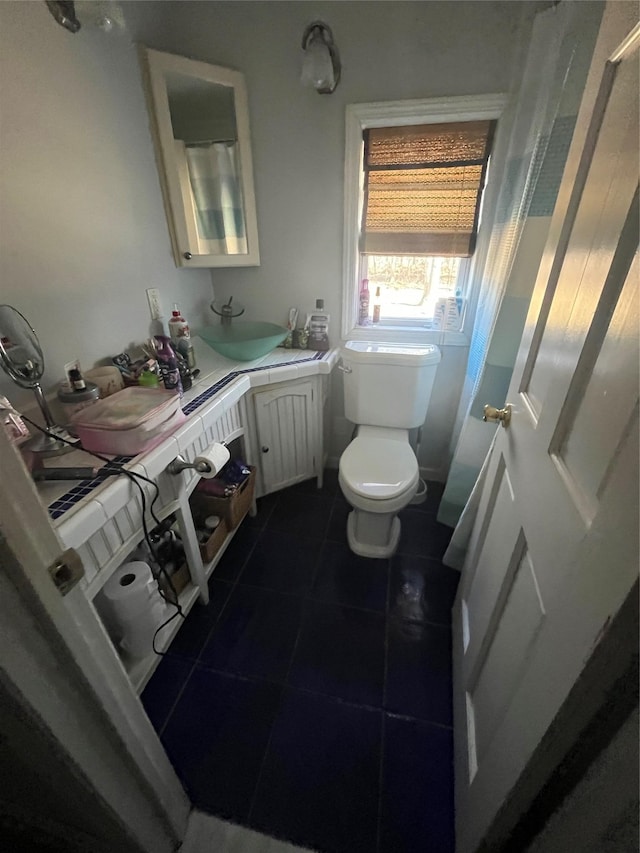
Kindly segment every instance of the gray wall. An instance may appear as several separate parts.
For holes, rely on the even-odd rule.
[[[217,297],[232,295],[247,305],[247,317],[283,322],[291,305],[306,313],[321,296],[332,317],[332,342],[339,343],[343,218],[344,114],[346,103],[509,91],[519,42],[541,2],[399,2],[128,2],[123,5],[127,30],[106,34],[88,24],[75,36],[56,25],[43,3],[0,3],[0,82],[2,195],[0,199],[0,301],[13,303],[29,317],[41,337],[49,363],[46,385],[51,386],[60,378],[63,363],[78,356],[86,368],[148,336],[151,330],[144,288],[159,287],[166,314],[176,300],[194,327],[207,318],[212,282]],[[204,271],[174,269],[140,80],[134,42],[242,70],[247,78],[262,264],[257,268]],[[466,349],[443,352],[419,461],[432,476],[444,476],[448,445],[462,380]],[[300,86],[301,36],[306,23],[323,18],[333,29],[343,63],[343,78],[334,95],[321,96]],[[341,452],[343,424],[340,394],[336,395],[333,454]],[[22,395],[0,377],[0,391],[19,401]]]
[[[247,303],[248,316],[283,323],[290,305],[308,311],[321,296],[333,319],[334,339],[340,329],[343,217],[343,187],[345,106],[350,103],[509,91],[521,17],[541,5],[532,3],[492,2],[219,2],[186,3],[169,1],[164,3],[130,2],[124,8],[133,36],[149,46],[238,69],[245,74],[248,89],[261,259],[261,267],[212,271],[216,297],[232,294]],[[321,95],[300,85],[303,28],[316,17],[330,24],[342,59],[342,80],[333,95]]]
[[[85,369],[136,342],[141,342],[152,332],[145,289],[157,286],[167,315],[176,301],[192,323],[202,322],[212,296],[209,271],[178,271],[173,263],[135,49],[129,34],[114,32],[108,35],[88,25],[74,35],[57,25],[42,2],[3,2],[0,9],[0,300],[14,305],[26,315],[39,334],[48,362],[45,387],[60,380],[64,363],[78,356]],[[0,378],[0,392],[19,402],[30,392],[19,392],[3,374]]]
[[[637,853],[639,842],[638,812],[639,800],[638,767],[639,742],[638,731],[639,719],[637,707],[609,744],[593,762],[582,778],[550,818],[544,828],[527,849],[526,853],[564,853],[569,850],[584,853]]]
[[[127,3],[125,12],[134,37],[149,46],[241,70],[247,78],[261,258],[261,267],[212,271],[216,298],[232,295],[247,306],[247,317],[284,323],[289,306],[297,306],[304,315],[320,296],[331,315],[331,341],[340,342],[342,286],[344,133],[345,106],[350,103],[511,91],[518,43],[541,3],[485,2],[253,2],[163,3],[161,15],[154,3]],[[448,466],[449,444],[464,373],[467,349],[446,347],[440,364],[420,452],[420,465],[428,476],[444,478]],[[342,80],[333,95],[323,96],[300,86],[301,38],[305,25],[319,17],[331,26],[343,63]],[[335,463],[353,428],[342,417],[341,383],[334,383],[331,455]]]

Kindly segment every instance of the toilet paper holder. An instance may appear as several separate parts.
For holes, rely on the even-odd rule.
[[[194,463],[190,463],[179,454],[167,467],[168,473],[172,475],[178,475],[185,470],[193,470],[199,473],[209,473],[212,467],[206,462],[202,461]]]
[[[217,472],[212,464],[204,460],[196,459],[193,463],[186,461],[180,453],[176,458],[170,462],[166,469],[169,474],[176,476],[186,470],[192,470],[201,475],[212,473],[215,475]],[[216,442],[224,447],[226,447],[226,442]]]

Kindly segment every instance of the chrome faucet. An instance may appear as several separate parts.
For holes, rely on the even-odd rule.
[[[232,307],[233,296],[231,296],[228,302],[221,304],[215,300],[210,304],[211,310],[221,318],[221,324],[225,326],[231,326],[232,318],[241,316],[244,312],[245,308],[237,303]]]

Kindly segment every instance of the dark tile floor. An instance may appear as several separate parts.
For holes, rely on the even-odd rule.
[[[207,812],[319,851],[338,851],[450,853],[454,851],[450,615],[459,574],[439,563],[451,533],[434,519],[442,487],[430,483],[427,503],[403,511],[399,551],[391,560],[370,560],[354,556],[346,544],[346,518],[349,508],[339,490],[336,471],[327,471],[323,490],[313,480],[260,500],[258,517],[245,519],[210,580],[211,602],[206,608],[196,604],[143,694],[145,708],[194,804]]]

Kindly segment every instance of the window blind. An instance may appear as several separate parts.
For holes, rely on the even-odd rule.
[[[397,255],[470,256],[474,252],[483,184],[495,126],[493,120],[395,127],[371,128],[364,131],[364,202],[360,249],[365,254]]]

